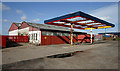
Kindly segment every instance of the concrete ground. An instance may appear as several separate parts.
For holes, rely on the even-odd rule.
[[[28,43],[24,44],[21,44],[24,46],[20,46],[11,48],[4,49],[2,50],[3,60],[3,68],[12,69],[117,69],[118,67],[118,41],[103,41],[96,43],[92,45],[87,44],[83,45],[75,45],[71,47],[71,46],[67,44],[61,45],[57,45],[43,46],[39,46],[29,45]],[[48,58],[45,56],[49,56],[57,54],[61,54],[66,53],[73,52],[76,51],[82,51],[84,52],[80,52],[70,57],[62,58]]]

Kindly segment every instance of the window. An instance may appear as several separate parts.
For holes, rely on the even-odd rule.
[[[42,35],[55,35],[55,33],[53,32],[48,32],[44,31],[46,32],[42,32]]]
[[[58,35],[61,36],[64,34],[60,32],[59,33]]]
[[[49,35],[49,32],[46,32],[46,35]]]
[[[36,41],[37,39],[37,32],[36,34]]]
[[[23,34],[20,35],[23,36]]]
[[[53,35],[57,36],[57,32],[53,32]]]
[[[70,34],[68,33],[62,33],[63,36],[70,36]]]
[[[62,34],[59,32],[57,32],[57,36],[60,36]]]
[[[35,32],[34,34],[34,41],[35,39]]]
[[[70,32],[68,35],[70,36]]]
[[[31,38],[33,41],[33,34],[31,34]]]
[[[57,36],[59,35],[59,32],[56,32]]]
[[[48,35],[53,35],[53,32],[48,32]]]
[[[65,36],[65,33],[62,33],[62,36]]]
[[[66,36],[68,34],[64,33],[63,32],[63,36]]]
[[[78,36],[78,34],[75,35]]]
[[[29,40],[31,40],[31,35],[29,33]]]
[[[32,34],[30,34],[30,40],[32,40]]]
[[[73,36],[77,36],[77,34],[73,34]]]
[[[72,35],[75,36],[75,34]]]
[[[60,31],[60,36],[62,36],[62,33]]]
[[[36,33],[34,33],[35,36],[34,37],[35,39],[33,40],[36,40]]]
[[[67,36],[70,36],[70,33],[67,33]]]
[[[65,32],[65,36],[68,36],[70,34],[66,33]]]
[[[42,35],[46,35],[46,32],[42,32]]]
[[[53,32],[51,32],[51,35],[53,35]]]
[[[34,32],[33,34],[33,41],[34,39]]]

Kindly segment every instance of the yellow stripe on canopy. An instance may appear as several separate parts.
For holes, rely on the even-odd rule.
[[[91,28],[86,28],[84,29],[86,30],[90,30]],[[93,29],[94,29],[96,28],[92,28]]]
[[[98,29],[105,28],[111,28],[111,26],[100,26],[102,27],[98,27]]]
[[[107,28],[111,28],[111,26],[100,26],[102,27],[98,27],[97,29],[98,29]],[[84,29],[86,30],[90,30],[91,28],[86,28]],[[95,29],[96,29],[97,28],[95,28],[92,28],[93,29]]]

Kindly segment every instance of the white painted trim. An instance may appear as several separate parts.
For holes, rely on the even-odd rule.
[[[18,35],[18,29],[16,30],[9,31],[9,35]]]
[[[19,29],[19,33],[24,34],[24,33],[29,34],[29,27],[27,27],[25,28]]]

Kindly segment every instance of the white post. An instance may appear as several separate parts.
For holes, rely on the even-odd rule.
[[[71,24],[71,46],[73,46],[73,31],[72,33],[73,29],[73,24]]]
[[[92,27],[90,33],[91,31],[91,45],[92,43]]]

